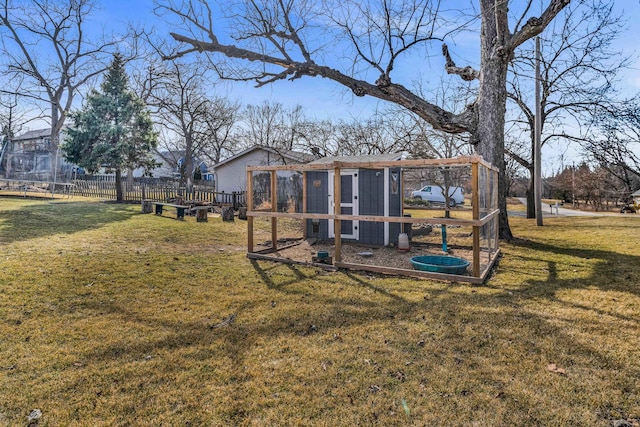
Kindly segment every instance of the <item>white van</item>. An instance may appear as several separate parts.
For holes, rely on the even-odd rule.
[[[443,189],[439,186],[430,184],[423,187],[422,189],[414,191],[411,194],[412,198],[419,200],[424,200],[433,203],[445,203],[445,199]],[[449,203],[449,207],[454,207],[458,204],[464,204],[464,190],[460,187],[449,187],[449,192],[450,196]]]

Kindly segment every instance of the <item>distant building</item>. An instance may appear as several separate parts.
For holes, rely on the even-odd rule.
[[[62,156],[56,153],[58,158],[50,152],[51,144],[51,128],[45,128],[26,132],[6,141],[1,148],[0,161],[5,177],[11,179],[26,179],[44,181],[52,180],[55,174],[58,180],[69,180],[74,172],[74,166],[64,160]],[[54,174],[54,167],[58,167],[58,173]],[[61,132],[60,136],[61,142],[65,135]]]
[[[634,205],[640,207],[640,189],[639,189],[632,194],[631,197],[633,200]]]
[[[228,193],[237,192],[241,192],[246,190],[246,166],[252,166],[279,165],[306,163],[315,159],[313,155],[305,153],[287,150],[282,150],[261,146],[254,146],[224,160],[214,165],[212,168],[216,183],[216,191]]]
[[[154,161],[160,165],[158,167],[150,171],[151,177],[156,178],[170,178],[177,179],[181,176],[180,172],[184,164],[185,154],[184,150],[157,151],[153,155]],[[193,168],[191,172],[194,179],[207,180],[212,180],[213,178],[205,161],[202,160],[196,156],[193,161]],[[138,178],[144,176],[145,172],[143,168],[138,168],[133,171],[133,177]]]

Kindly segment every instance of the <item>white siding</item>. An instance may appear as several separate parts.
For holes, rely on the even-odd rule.
[[[216,191],[219,192],[231,193],[246,190],[246,166],[280,165],[283,164],[280,156],[276,154],[263,150],[255,150],[247,154],[215,168],[216,186]]]
[[[157,154],[153,154],[153,157],[156,162],[160,163],[160,166],[156,168],[151,171],[151,176],[155,178],[173,177],[173,169],[161,156]],[[142,177],[144,174],[144,168],[137,168],[133,170],[133,177],[136,178]]]

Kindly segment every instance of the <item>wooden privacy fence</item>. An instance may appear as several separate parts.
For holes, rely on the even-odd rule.
[[[142,183],[136,183],[129,185],[123,184],[123,201],[139,202],[144,199],[155,201],[168,201],[177,199],[181,199],[185,201],[196,201],[216,205],[225,205],[232,206],[236,209],[241,206],[246,205],[246,196],[245,192],[235,192],[231,193],[217,192],[210,189],[202,189],[194,188],[192,192],[187,192],[185,188],[172,185],[157,185]],[[76,180],[73,187],[74,195],[99,198],[116,199],[116,190],[114,181],[98,181]]]

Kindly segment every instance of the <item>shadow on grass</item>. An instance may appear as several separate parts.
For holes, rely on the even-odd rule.
[[[502,394],[501,400],[518,411],[518,398],[504,380],[509,367],[498,368],[494,355],[504,350],[501,343],[509,341],[509,348],[531,360],[553,360],[565,366],[570,363],[581,365],[588,363],[623,371],[623,366],[604,351],[581,342],[545,317],[531,313],[523,315],[511,299],[485,295],[460,295],[456,290],[460,285],[430,288],[425,280],[425,301],[411,301],[395,292],[383,289],[375,283],[379,280],[355,273],[346,273],[344,282],[325,285],[353,287],[384,297],[383,301],[373,298],[358,298],[352,294],[346,300],[333,293],[314,294],[305,286],[308,305],[292,304],[271,316],[256,320],[257,314],[269,309],[259,297],[239,307],[234,323],[214,329],[214,321],[175,321],[139,315],[134,309],[120,303],[100,304],[87,300],[82,307],[101,316],[110,315],[166,332],[153,340],[129,338],[108,346],[99,346],[84,354],[82,359],[92,363],[112,363],[118,361],[126,365],[135,360],[139,361],[127,374],[137,378],[134,383],[157,377],[154,371],[160,367],[154,362],[145,367],[145,355],[161,355],[178,350],[181,357],[197,361],[209,374],[201,379],[228,390],[228,405],[221,410],[225,422],[236,425],[245,423],[259,415],[247,400],[260,397],[251,394],[262,380],[254,377],[255,351],[263,346],[265,341],[284,339],[282,349],[268,353],[275,360],[302,357],[304,363],[317,363],[300,348],[338,345],[337,349],[348,354],[347,360],[335,359],[336,369],[351,365],[354,358],[366,358],[376,355],[379,371],[371,373],[372,383],[386,377],[386,387],[390,393],[396,385],[401,391],[403,380],[390,380],[399,361],[382,359],[381,351],[401,357],[403,373],[406,377],[423,376],[436,364],[469,373],[460,376],[460,385],[454,374],[449,381],[451,389],[434,390],[435,395],[443,395],[443,405],[457,398],[455,386],[474,393],[488,389],[492,395]],[[296,295],[305,291],[289,288],[315,276],[298,267],[250,261],[265,285],[273,291]],[[302,389],[297,381],[275,376],[272,392],[296,388],[310,393],[316,380],[311,376],[303,379],[310,384]],[[162,378],[171,378],[184,376],[181,363],[162,364]],[[355,398],[355,410],[361,410],[364,424],[369,398],[365,387]],[[421,323],[426,335],[417,336],[402,332],[400,325]],[[526,423],[546,424],[534,411],[522,409],[527,413]],[[207,422],[192,408],[189,412],[191,423]],[[512,378],[511,382],[528,382],[525,374]],[[69,386],[69,391],[82,386],[84,378]],[[517,337],[506,332],[515,329],[526,332]],[[497,305],[501,310],[488,313],[484,308]],[[290,349],[292,339],[306,344]],[[109,382],[99,385],[105,393],[109,392]],[[563,350],[554,348],[555,342],[561,342]],[[415,361],[410,365],[403,366],[406,358]],[[264,397],[266,406],[275,403]],[[543,345],[531,345],[535,341],[544,341]],[[276,274],[280,276],[278,282],[271,279]],[[365,337],[355,337],[356,330]],[[439,381],[429,378],[427,383]],[[357,350],[346,350],[353,345]],[[139,393],[133,388],[129,393]]]
[[[527,250],[531,254],[525,259],[546,264],[547,277],[543,280],[530,279],[523,282],[526,286],[521,289],[523,296],[529,299],[541,298],[586,310],[591,310],[599,314],[604,314],[618,318],[622,320],[640,323],[640,319],[622,315],[618,313],[559,300],[557,296],[558,292],[564,290],[576,290],[597,288],[602,291],[614,291],[640,296],[640,289],[636,284],[640,282],[640,271],[637,267],[640,263],[640,256],[630,255],[605,250],[573,248],[521,239],[512,242],[513,246]],[[569,270],[579,273],[581,268],[586,268],[591,270],[588,277],[566,278]],[[579,263],[594,263],[586,267]]]
[[[581,283],[608,288],[622,286],[626,290],[640,295],[640,290],[635,287],[628,287],[629,284],[634,282],[629,282],[638,271],[636,267],[640,264],[640,256],[623,254],[613,251],[567,247],[521,239],[512,241],[513,246],[533,251],[531,258],[536,258],[543,260],[553,254],[555,259],[562,259],[558,257],[570,257],[579,260],[598,260],[588,281],[581,279]],[[549,276],[545,283],[552,283],[557,281],[557,261],[549,261]],[[535,252],[539,252],[541,257],[535,257]]]
[[[581,370],[602,375],[626,371],[623,363],[595,339],[592,346],[549,318],[554,314],[521,309],[529,301],[546,300],[637,322],[634,318],[558,299],[558,290],[595,288],[637,293],[638,272],[630,269],[640,263],[640,258],[602,250],[576,249],[523,240],[512,244],[529,263],[546,266],[546,278],[527,278],[526,271],[516,298],[506,287],[486,285],[496,292],[468,293],[469,285],[454,284],[433,286],[433,282],[407,279],[388,279],[351,272],[327,274],[309,268],[255,260],[233,267],[253,269],[250,290],[236,296],[237,310],[219,315],[237,314],[234,323],[218,328],[213,326],[221,319],[170,320],[154,315],[140,315],[133,304],[125,301],[100,303],[93,296],[69,308],[105,319],[113,315],[117,322],[163,332],[150,339],[133,331],[112,343],[94,346],[80,355],[80,360],[107,366],[122,364],[121,378],[131,375],[137,379],[129,382],[147,386],[148,377],[159,383],[166,378],[185,378],[182,361],[197,362],[203,374],[187,370],[196,382],[206,382],[229,396],[220,410],[226,425],[243,425],[259,418],[260,407],[296,404],[295,400],[280,402],[270,395],[295,390],[313,401],[324,377],[307,368],[288,380],[285,368],[272,369],[272,378],[257,377],[258,368],[273,366],[267,362],[301,358],[303,363],[319,363],[313,354],[333,345],[335,352],[328,370],[371,369],[369,383],[356,378],[352,384],[330,383],[325,386],[343,399],[341,387],[348,388],[354,412],[359,412],[359,424],[367,426],[374,402],[366,388],[371,384],[385,382],[380,395],[402,389],[402,381],[393,374],[400,369],[408,380],[425,377],[427,393],[447,411],[471,395],[486,396],[490,404],[509,408],[503,419],[496,419],[495,425],[551,425],[553,415],[534,410],[526,398],[530,380],[545,375],[544,365],[551,361],[576,370],[561,378],[567,389],[582,389]],[[96,375],[67,384],[63,394],[71,394],[90,379],[103,394],[126,393],[130,401],[143,394],[133,386],[118,392],[110,375]],[[590,260],[588,278],[564,279],[567,267],[581,259]],[[592,410],[601,412],[603,418],[619,416],[608,407],[626,406],[606,397],[595,399]],[[579,404],[556,393],[561,386],[548,385],[549,390],[540,390],[541,398],[567,406]],[[633,378],[612,377],[610,389],[628,390],[631,396],[637,389]],[[406,287],[407,281],[423,287],[424,299],[410,297],[406,292],[393,290],[396,283]],[[208,423],[197,406],[183,409],[192,425]],[[133,213],[105,210],[102,204],[95,209],[103,216],[125,219]],[[217,309],[215,294],[222,289],[211,286],[211,303],[203,313]],[[202,391],[177,382],[177,388],[198,396]],[[438,366],[445,366],[450,373],[446,382],[438,378]],[[360,360],[370,359],[376,358],[376,371]],[[525,361],[525,368],[517,370],[511,360]],[[147,406],[130,409],[141,418]],[[577,410],[573,424],[579,425],[581,413]],[[283,346],[264,350],[267,342]],[[278,307],[267,315],[275,298]],[[523,393],[513,384],[525,384]],[[338,400],[327,399],[329,409]],[[265,359],[256,362],[256,351]],[[501,353],[507,353],[504,360],[498,359]],[[166,352],[178,352],[168,358]],[[203,392],[201,400],[210,399]],[[326,409],[314,408],[319,414]]]
[[[296,267],[292,265],[273,262],[260,264],[257,260],[251,259],[250,263],[253,268],[261,279],[264,284],[271,289],[288,292],[289,293],[301,293],[287,288],[290,285],[302,282],[311,278],[315,275],[306,275]],[[278,272],[280,267],[287,268],[294,276],[283,281],[278,283],[274,280],[272,272]]]
[[[131,205],[123,204],[96,202],[44,202],[36,204],[28,204],[17,209],[0,210],[0,242],[9,243],[44,237],[59,234],[70,234],[100,228],[106,224],[125,221],[137,214],[130,209]]]

